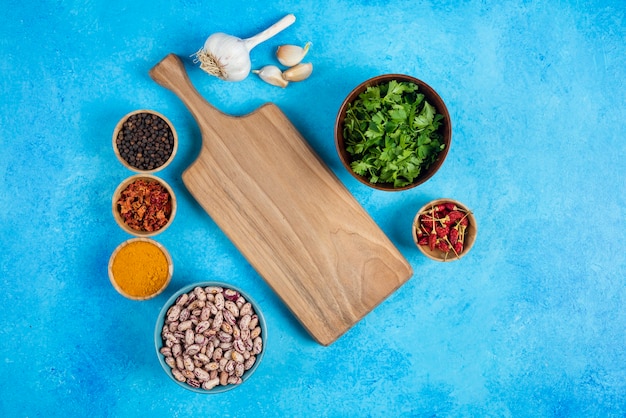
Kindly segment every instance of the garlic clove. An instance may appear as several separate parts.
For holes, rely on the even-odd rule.
[[[267,65],[258,70],[252,70],[252,72],[256,74],[264,81],[272,85],[278,86],[284,88],[288,85],[289,81],[283,78],[282,72],[277,66],[271,65]]]
[[[281,64],[285,66],[290,67],[294,66],[300,63],[307,53],[311,45],[311,42],[308,42],[302,47],[294,45],[283,45],[278,48],[276,52],[276,56],[278,60]]]
[[[288,81],[301,81],[306,79],[311,75],[313,68],[312,63],[300,63],[286,70],[282,74],[283,78]]]

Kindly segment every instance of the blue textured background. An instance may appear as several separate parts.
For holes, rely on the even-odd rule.
[[[248,2],[66,0],[37,2],[2,0],[0,34],[0,209],[2,250],[0,254],[0,416],[68,416],[321,416],[412,416],[575,417],[626,416],[626,159],[626,7],[623,1],[367,1],[343,0]],[[148,70],[170,51],[185,57],[194,86],[217,108],[236,115],[246,114],[269,100],[277,104],[395,243],[415,269],[413,278],[329,348],[317,345],[184,188],[180,174],[195,158],[201,144],[197,125],[179,100],[148,77]],[[453,118],[453,145],[441,171],[423,186],[401,193],[377,192],[356,182],[341,166],[333,146],[333,122],[342,100],[355,85],[370,77],[389,72],[407,73],[426,81],[442,95]],[[114,158],[110,135],[119,118],[138,107],[159,110],[174,122],[181,140],[175,162],[160,173],[178,192],[179,210],[173,226],[156,238],[170,249],[176,270],[170,287],[160,297],[144,302],[126,301],[111,288],[106,270],[111,251],[127,237],[111,218],[111,195],[118,183],[131,174]],[[152,334],[158,311],[172,292],[188,283],[210,279],[224,280],[245,288],[262,304],[270,329],[265,359],[251,380],[233,391],[217,396],[202,396],[181,389],[167,378],[155,357]],[[188,58],[212,32],[222,31],[243,37],[253,35],[287,13],[295,13],[297,23],[252,51],[253,68],[274,62],[272,53],[279,44],[314,42],[308,58],[316,66],[311,79],[283,90],[264,84],[254,75],[239,83],[226,83],[204,75]],[[443,265],[424,258],[412,244],[410,228],[415,211],[428,200],[441,197],[457,198],[474,210],[480,227],[476,247],[463,260]]]

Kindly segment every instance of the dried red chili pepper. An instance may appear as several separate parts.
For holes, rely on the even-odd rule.
[[[435,249],[437,240],[436,234],[431,234],[429,237],[429,239],[428,244],[430,249],[433,250]]]

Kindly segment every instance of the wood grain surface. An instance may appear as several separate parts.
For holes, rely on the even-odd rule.
[[[183,172],[182,179],[188,190],[262,277],[279,296],[314,339],[324,346],[332,343],[412,276],[412,268],[389,239],[328,167],[322,161],[276,105],[267,103],[247,116],[235,117],[219,112],[203,98],[192,85],[181,61],[176,55],[170,54],[150,70],[150,75],[156,82],[175,93],[189,109],[199,126],[202,138],[202,147],[197,159]]]

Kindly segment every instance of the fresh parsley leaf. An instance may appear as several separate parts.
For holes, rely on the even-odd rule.
[[[373,183],[392,183],[396,188],[410,184],[434,162],[445,145],[439,132],[443,116],[429,103],[424,99],[424,95],[418,92],[418,87],[415,83],[392,81],[384,84],[369,87],[348,107],[344,124],[344,137],[348,152],[352,158],[351,167],[354,172],[367,178]]]

